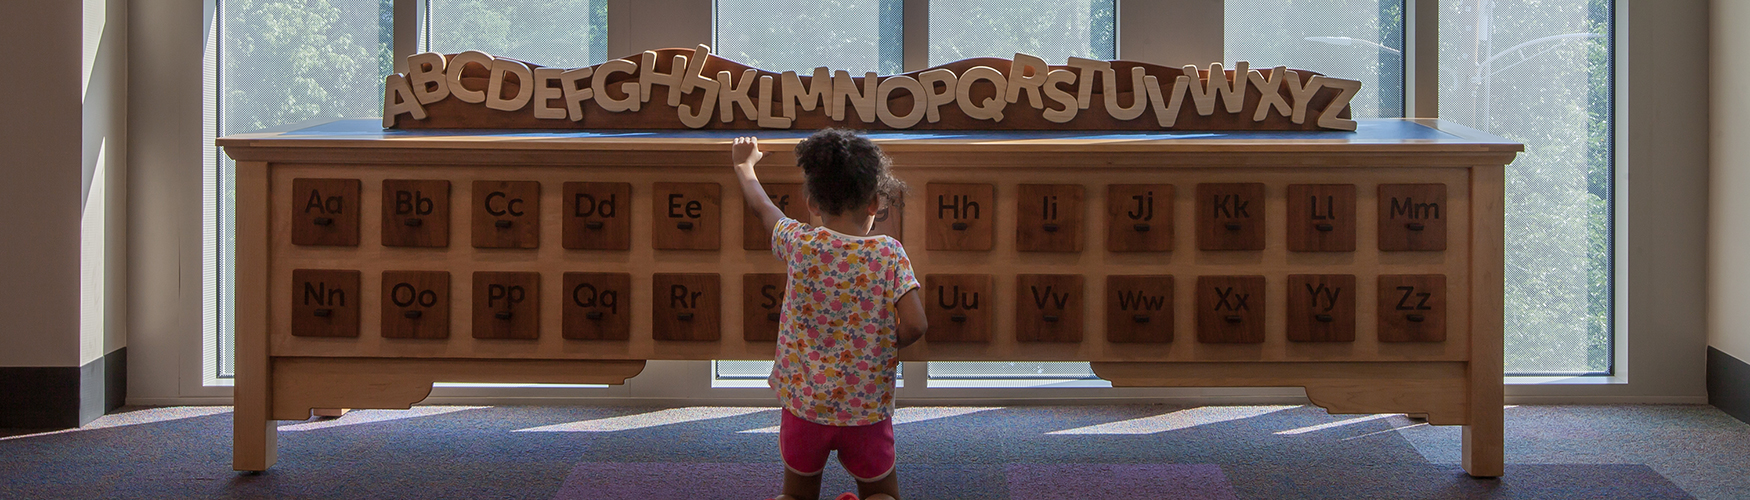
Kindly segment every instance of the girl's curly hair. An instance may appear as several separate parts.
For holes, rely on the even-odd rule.
[[[794,150],[798,165],[805,173],[805,189],[812,204],[824,214],[836,216],[851,210],[865,207],[879,196],[891,206],[900,206],[906,190],[905,184],[890,173],[891,160],[869,139],[851,130],[839,129],[823,129],[797,144]]]

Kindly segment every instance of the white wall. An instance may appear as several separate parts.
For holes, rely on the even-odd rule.
[[[6,2],[0,9],[0,61],[6,61],[9,75],[0,90],[0,152],[0,241],[0,353],[0,367],[79,367],[79,275],[81,195],[81,3],[57,1],[51,2]]]
[[[84,24],[81,59],[83,104],[81,157],[83,188],[81,224],[80,283],[80,364],[88,364],[126,345],[126,233],[127,130],[126,126],[127,78],[127,22],[125,0],[83,0]]]
[[[1750,33],[1742,28],[1750,19],[1750,4],[1741,0],[1712,0],[1711,105],[1711,188],[1709,209],[1709,311],[1708,345],[1750,363],[1750,291],[1750,93]]]

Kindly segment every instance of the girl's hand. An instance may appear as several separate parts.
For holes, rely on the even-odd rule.
[[[750,168],[763,158],[764,154],[759,150],[756,137],[737,137],[733,143],[731,155],[733,164],[738,168]]]

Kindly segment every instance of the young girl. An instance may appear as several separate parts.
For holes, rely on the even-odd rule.
[[[780,451],[786,470],[782,499],[814,500],[819,496],[820,478],[830,451],[837,450],[841,464],[858,482],[859,495],[869,500],[898,498],[892,418],[898,350],[922,338],[927,327],[919,286],[902,245],[891,237],[867,235],[883,200],[896,200],[905,187],[889,173],[890,161],[873,142],[850,131],[829,129],[818,132],[795,146],[797,163],[804,170],[808,209],[823,222],[819,228],[788,218],[772,203],[755,175],[754,166],[763,156],[754,137],[736,138],[731,155],[747,204],[773,232],[772,252],[787,265],[789,278],[780,324],[774,371],[769,380],[783,406],[779,435]]]

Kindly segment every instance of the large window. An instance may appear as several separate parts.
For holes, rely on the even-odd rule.
[[[1363,81],[1362,91],[1352,100],[1352,115],[1358,117],[1403,117],[1404,19],[1404,0],[1227,0],[1225,4],[1224,37],[1224,59],[1229,62],[1246,60],[1256,67],[1283,65]]]
[[[384,76],[393,71],[391,0],[226,0],[218,3],[217,44],[208,55],[217,61],[208,116],[218,137],[314,120],[379,115]],[[207,243],[203,289],[211,364],[220,378],[234,374],[234,336],[230,330],[232,309],[232,259],[234,248],[234,164],[222,154],[208,154],[211,163],[204,176],[205,235]]]
[[[1112,59],[1116,53],[1116,0],[955,0],[930,2],[929,15],[929,63],[933,65],[974,57],[989,56],[1009,58],[1018,52],[1037,56],[1054,64],[1061,64],[1069,57]]]
[[[1442,1],[1440,41],[1440,117],[1526,144],[1526,149],[1506,170],[1506,370],[1511,373],[1598,373],[1611,371],[1611,295],[1612,109],[1612,2],[1608,0],[1549,0],[1534,2]]]
[[[606,60],[606,37],[607,0],[428,0],[427,30],[428,50],[449,54],[469,50],[478,50],[497,56],[508,57],[543,66],[566,68],[588,66]]]
[[[1613,371],[1612,256],[1614,94],[1612,40],[1613,0],[1549,0],[1528,3],[1487,0],[1440,0],[1438,48],[1421,51],[1437,55],[1438,86],[1439,117],[1526,144],[1526,150],[1507,170],[1506,362],[1508,372],[1524,374],[1593,374]],[[396,52],[481,50],[546,66],[578,67],[626,54],[607,53],[608,0],[220,0],[207,51],[207,134],[221,136],[324,119],[378,114],[383,76],[393,70]],[[907,36],[904,8],[921,0],[715,0],[712,17],[716,51],[724,57],[765,69],[806,71],[818,66],[890,74],[905,70],[905,42],[924,42],[925,66],[982,56],[1008,57],[1023,51],[1057,63],[1071,56],[1108,59],[1120,56],[1117,0],[970,0],[930,2],[925,36]],[[1287,65],[1365,82],[1354,103],[1356,117],[1404,116],[1408,27],[1416,25],[1402,0],[1225,0],[1223,62],[1247,60],[1256,66]],[[204,329],[207,375],[232,375],[232,164],[209,145],[204,176]],[[1071,379],[1092,377],[1086,363],[937,363],[922,367],[932,381]],[[717,379],[756,381],[769,372],[770,362],[725,362],[713,366]],[[395,47],[395,30],[418,30],[416,47]],[[395,23],[394,12],[422,12],[419,22]]]
[[[805,74],[814,68],[822,66],[859,74],[870,70],[884,75],[901,73],[903,64],[901,19],[903,2],[899,0],[849,0],[829,1],[807,0],[718,0],[716,10],[716,44],[713,49],[726,58],[758,68],[775,71],[793,70]]]

